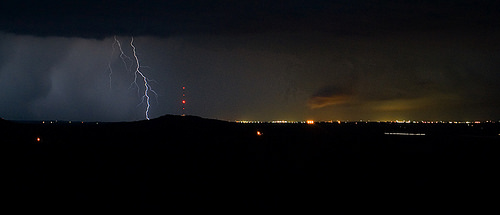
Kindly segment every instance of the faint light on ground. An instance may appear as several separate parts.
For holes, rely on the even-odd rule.
[[[257,136],[262,136],[263,133],[259,131],[257,131]]]

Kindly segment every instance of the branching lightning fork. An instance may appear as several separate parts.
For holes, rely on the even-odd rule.
[[[115,49],[115,43],[118,47],[120,52],[119,56],[124,64],[126,71],[130,71],[135,61],[136,68],[134,72],[134,79],[130,87],[135,86],[137,89],[139,96],[140,94],[140,88],[137,83],[138,75],[142,78],[144,85],[144,93],[142,96],[141,103],[138,104],[138,106],[146,102],[145,118],[149,121],[150,99],[150,95],[147,93],[153,93],[157,100],[157,94],[152,88],[149,83],[150,79],[148,79],[144,73],[140,69],[141,67],[139,59],[136,52],[136,48],[134,44],[134,39],[132,36],[130,43],[132,50],[134,59],[133,59],[125,54],[122,48],[120,41],[114,35],[114,42],[112,46],[113,50],[111,55],[113,56]],[[111,61],[108,65],[110,82],[110,89],[111,87],[111,79],[113,72],[111,65]],[[130,61],[130,67],[127,63],[127,61]]]
[[[145,90],[144,91],[144,96],[142,96],[142,98],[141,105],[144,101],[145,98],[146,100],[146,105],[147,103],[145,114],[146,119],[149,120],[150,98],[148,94],[149,90],[150,91],[156,95],[157,95],[155,91],[153,90],[152,89],[148,82],[149,79],[140,71],[140,65],[139,60],[136,53],[136,48],[133,43],[134,42],[134,38],[132,36],[130,44],[131,48],[132,46],[133,55],[135,59],[136,63],[136,69],[134,73],[135,77],[134,82],[136,86],[137,84],[137,77],[138,73],[142,78],[144,83]]]
[[[116,36],[114,36],[115,43],[117,44],[120,52],[120,54],[119,56],[124,64],[126,71],[130,72],[133,64],[132,65],[133,60],[128,56],[125,54],[122,48],[120,41],[118,40]],[[131,63],[130,67],[129,65],[128,67],[126,60],[130,61]]]
[[[108,61],[109,79],[110,90],[112,87],[112,80],[113,70],[111,65],[112,63],[112,59],[114,55],[116,48],[115,50],[115,46],[118,46],[118,49],[120,53],[119,56],[122,61],[124,65],[125,70],[128,72],[130,72],[133,65],[133,60],[129,56],[125,54],[122,48],[121,43],[117,38],[118,37],[114,36],[114,41],[112,45],[112,50],[109,62]],[[129,61],[129,63],[126,62]]]

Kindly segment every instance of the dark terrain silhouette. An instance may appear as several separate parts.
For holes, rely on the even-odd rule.
[[[2,150],[5,205],[20,210],[60,210],[70,212],[107,210],[111,211],[222,212],[314,212],[326,211],[348,213],[381,211],[390,212],[432,212],[436,213],[486,210],[493,208],[498,190],[498,155],[500,147],[500,123],[458,124],[337,123],[296,124],[241,124],[195,117],[169,115],[147,121],[115,123],[22,123],[0,120]],[[418,136],[385,135],[389,132],[426,133]]]

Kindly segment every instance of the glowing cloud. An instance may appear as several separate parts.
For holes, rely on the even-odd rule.
[[[347,93],[347,89],[339,88],[335,86],[329,86],[318,91],[308,100],[307,104],[309,108],[314,109],[321,108],[333,105],[343,104],[348,102],[351,96],[350,93]]]
[[[345,95],[334,95],[330,96],[315,96],[309,99],[307,105],[312,109],[314,109],[326,107],[328,106],[342,104],[347,103],[349,97]]]

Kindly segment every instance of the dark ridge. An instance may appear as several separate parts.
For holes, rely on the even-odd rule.
[[[214,119],[204,118],[197,116],[187,115],[183,116],[177,115],[171,115],[167,114],[151,120],[148,120],[152,123],[177,123],[181,122],[190,123],[200,123],[204,124],[211,123],[221,124],[228,123],[227,121],[218,120]]]

